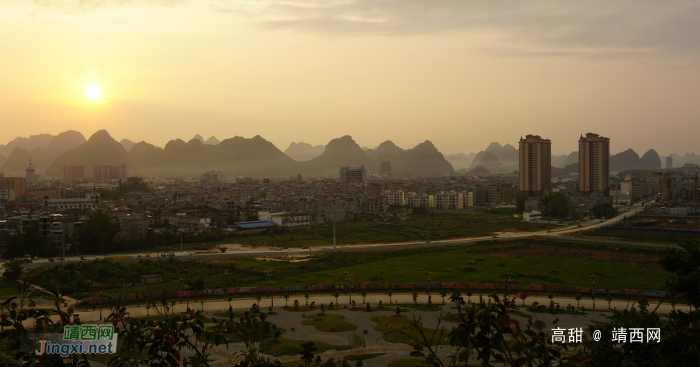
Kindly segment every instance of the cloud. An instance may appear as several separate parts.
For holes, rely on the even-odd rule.
[[[451,32],[496,36],[514,50],[501,49],[497,52],[527,55],[548,54],[566,55],[591,54],[615,57],[670,54],[700,58],[700,2],[693,0],[614,0],[560,1],[544,0],[254,0],[30,0],[44,7],[70,9],[74,11],[94,11],[109,7],[148,5],[175,7],[184,3],[200,4],[216,12],[246,17],[267,30],[288,30],[315,34],[352,36],[379,35],[399,37]]]

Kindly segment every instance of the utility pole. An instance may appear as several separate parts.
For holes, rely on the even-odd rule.
[[[596,275],[592,273],[590,276],[591,282],[591,291],[593,303],[593,309],[595,309],[595,287],[596,283],[595,278],[596,280]]]
[[[182,302],[182,285],[184,282],[184,278],[180,278],[178,279],[179,287],[179,292],[178,292],[180,299],[180,305]]]
[[[333,248],[336,249],[336,228],[335,209],[335,204],[332,206],[333,210]]]
[[[97,286],[96,283],[92,283],[91,287],[93,291],[93,311],[95,311],[96,307],[95,303],[96,295]]]
[[[512,272],[511,271],[507,271],[504,273],[506,280],[506,297],[510,296],[509,295],[509,283],[511,279]]]

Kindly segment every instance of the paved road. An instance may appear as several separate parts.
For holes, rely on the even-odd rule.
[[[520,232],[497,232],[494,236],[472,237],[434,241],[430,243],[414,241],[410,242],[339,245],[335,247],[331,245],[323,246],[317,246],[306,249],[295,248],[283,249],[272,247],[245,247],[238,245],[228,245],[227,253],[213,252],[204,252],[192,253],[188,256],[177,257],[184,259],[202,259],[214,257],[249,257],[272,256],[303,256],[315,253],[329,251],[366,251],[390,249],[398,249],[469,244],[487,240],[507,241],[522,238],[528,238],[532,236],[544,236],[556,238],[571,238],[562,235],[569,233],[612,225],[641,211],[642,207],[636,207],[608,220],[596,220],[590,221],[581,226],[569,226],[556,228],[550,231]],[[158,259],[159,253],[141,253],[139,254],[117,254],[104,256],[115,256],[124,258],[116,258],[117,261],[137,261],[145,258]],[[77,262],[81,261],[80,257],[67,257],[64,262],[57,261],[51,262],[46,259],[38,259],[29,264],[25,264],[25,267],[38,267],[56,265],[67,262]],[[671,247],[674,245],[662,244],[634,243],[604,240],[604,242],[622,243],[657,247]],[[84,256],[85,260],[93,260],[102,256]]]
[[[207,312],[220,311],[227,311],[229,307],[229,302],[223,299],[206,300],[203,306],[199,300],[195,301],[191,298],[189,302],[189,308]],[[236,298],[230,303],[234,310],[242,310],[249,309],[256,301],[252,298]],[[128,311],[132,317],[154,316],[154,310],[147,311],[143,304],[139,306],[129,306]],[[310,296],[309,303],[315,301],[318,307],[321,303],[328,305],[336,300],[332,295],[315,294]],[[99,305],[96,310],[79,311],[82,322],[99,320],[100,316]],[[285,300],[281,297],[276,295],[273,300],[266,298],[261,299],[260,307],[267,308],[273,303],[276,309],[285,305]],[[400,293],[392,295],[391,300],[398,306],[404,303],[413,304],[412,294]],[[365,300],[375,306],[381,300],[385,306],[389,306],[389,296],[382,294],[369,294]],[[570,304],[574,307],[578,302],[572,297],[567,297],[556,295],[553,301],[564,307]],[[549,305],[550,300],[542,296],[530,296],[525,300],[525,304],[529,305],[536,301],[540,304]],[[617,300],[613,300],[610,306],[621,310],[633,306],[632,302]],[[291,294],[287,304],[291,306],[295,299],[299,301],[300,305],[304,305],[306,301],[303,294]],[[596,297],[596,310],[607,310],[608,304],[604,299]],[[580,304],[590,311],[593,307],[593,300],[588,296],[581,300]],[[672,306],[668,303],[663,303],[656,312],[667,314],[672,310]],[[183,298],[182,304],[176,303],[175,312],[185,311],[187,307],[187,298]],[[337,299],[341,305],[349,304],[349,296],[342,295]],[[649,310],[653,310],[660,299],[648,298],[650,303]],[[418,303],[427,303],[427,297],[425,292],[420,292]],[[362,298],[359,294],[353,294],[352,299],[361,306]],[[479,302],[479,293],[473,292],[471,302]],[[107,317],[110,312],[107,306],[103,305],[102,316]],[[432,299],[434,303],[442,302],[441,297],[434,293]],[[487,293],[483,293],[484,302],[488,300]],[[448,308],[442,308],[448,312],[454,312]],[[677,309],[688,306],[677,305]],[[521,305],[522,301],[518,300],[516,305]],[[463,294],[465,301],[470,299]]]

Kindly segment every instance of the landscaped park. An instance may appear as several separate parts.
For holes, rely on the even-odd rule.
[[[508,241],[483,241],[476,244],[394,250],[314,253],[303,257],[272,256],[263,258],[243,257],[223,257],[204,260],[144,259],[132,264],[105,259],[40,268],[27,268],[22,276],[31,279],[37,309],[60,309],[69,317],[77,313],[84,323],[116,322],[128,329],[126,322],[140,322],[141,327],[185,324],[201,343],[208,364],[212,366],[232,365],[246,355],[237,352],[254,350],[262,357],[282,366],[434,366],[436,356],[444,362],[455,360],[461,365],[480,365],[475,348],[462,348],[451,335],[454,327],[465,324],[471,311],[497,315],[492,320],[502,320],[507,313],[506,322],[539,333],[548,333],[554,328],[581,328],[585,330],[617,320],[618,315],[632,311],[648,314],[657,310],[659,325],[672,325],[668,315],[676,308],[691,309],[683,298],[649,296],[646,290],[667,290],[666,280],[673,275],[657,261],[669,251],[663,247],[586,241],[573,236],[568,238],[535,237]],[[0,294],[7,300],[18,293],[18,287],[14,282],[2,281]],[[159,274],[160,282],[142,285],[141,275]],[[90,357],[92,365],[111,364],[104,355]],[[126,358],[149,358],[147,351],[131,351]],[[63,295],[38,292],[38,288],[74,292]],[[506,291],[504,282],[510,287],[507,309],[502,304]],[[202,359],[192,351],[183,350],[183,356]],[[25,323],[41,323],[37,313]],[[590,290],[592,279],[597,293],[594,300]],[[424,283],[431,283],[430,297]]]

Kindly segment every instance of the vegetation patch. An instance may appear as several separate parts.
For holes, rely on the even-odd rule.
[[[314,314],[310,315],[304,316],[304,320],[300,321],[304,325],[314,325],[317,330],[325,332],[336,332],[349,331],[357,329],[357,326],[344,320],[345,316],[334,314]]]
[[[374,358],[385,354],[387,353],[372,353],[368,354],[350,355],[348,355],[344,356],[343,359],[348,360],[354,360],[352,361],[359,360],[364,360]]]
[[[389,363],[388,367],[433,367],[433,365],[425,363],[422,359],[398,359]]]
[[[410,324],[410,320],[405,316],[375,316],[370,319],[378,324],[374,329],[383,333],[383,340],[394,343],[403,343],[408,345],[412,344],[413,340],[423,340],[419,332]],[[431,345],[448,345],[449,341],[445,339],[450,331],[446,329],[439,341],[440,331],[434,329],[424,328],[425,336],[434,343]],[[417,323],[422,326],[422,323]]]

